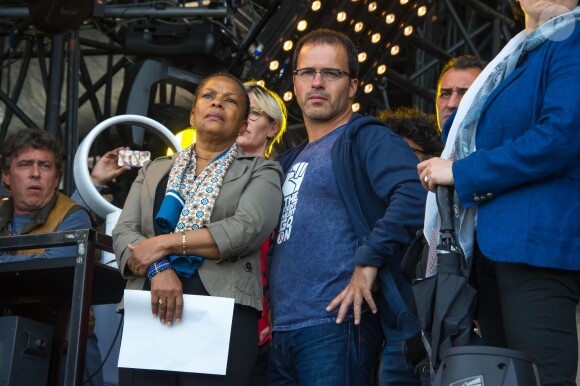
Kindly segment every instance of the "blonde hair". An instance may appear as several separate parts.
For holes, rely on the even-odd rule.
[[[272,151],[272,149],[275,144],[280,142],[287,126],[287,109],[285,104],[281,98],[274,92],[254,81],[249,81],[244,83],[244,85],[248,94],[252,94],[257,106],[271,119],[277,123],[278,127],[276,134],[268,144],[265,152],[265,156],[268,157]]]

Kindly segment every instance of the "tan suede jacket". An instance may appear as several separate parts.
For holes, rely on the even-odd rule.
[[[220,260],[206,259],[199,270],[200,277],[209,295],[234,298],[236,303],[262,310],[262,285],[260,267],[260,247],[277,223],[281,207],[282,196],[281,192],[282,172],[278,163],[259,157],[246,155],[240,149],[237,157],[231,165],[226,174],[212,213],[211,222],[207,227],[214,239],[220,251]],[[154,236],[153,220],[152,215],[156,189],[159,182],[169,171],[174,162],[176,155],[171,158],[165,157],[156,159],[142,168],[132,186],[117,224],[112,233],[114,250],[121,272],[128,281],[126,289],[143,289],[146,278],[133,275],[126,265],[130,252],[126,244],[136,244],[143,240]]]

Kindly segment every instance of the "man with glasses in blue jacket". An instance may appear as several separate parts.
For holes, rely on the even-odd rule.
[[[351,108],[358,84],[358,65],[356,48],[347,36],[331,30],[316,30],[304,36],[297,44],[294,56],[294,92],[302,113],[308,137],[305,142],[278,157],[285,172],[283,208],[270,262],[269,289],[273,322],[272,352],[270,362],[269,385],[334,385],[368,385],[375,372],[383,341],[382,330],[388,329],[387,342],[393,347],[386,353],[401,370],[403,378],[416,377],[407,371],[401,343],[405,339],[407,324],[396,321],[408,312],[412,293],[400,273],[400,263],[405,250],[422,224],[425,195],[421,190],[416,171],[417,159],[408,144],[377,119],[354,114]]]

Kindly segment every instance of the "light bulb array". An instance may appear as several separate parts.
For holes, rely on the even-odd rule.
[[[264,40],[257,39],[264,48],[256,58],[266,66],[252,66],[258,74],[249,74],[253,78],[262,80],[266,86],[279,93],[284,101],[289,102],[294,101],[292,69],[292,56],[298,40],[313,29],[326,28],[342,32],[348,35],[355,44],[358,51],[357,59],[359,64],[359,89],[355,98],[374,93],[382,78],[387,75],[390,60],[406,55],[406,45],[401,45],[400,41],[408,38],[416,33],[417,24],[428,12],[429,0],[400,0],[396,2],[351,0],[334,1],[326,0],[318,0],[304,3],[291,0],[284,0],[293,11],[286,12],[284,20],[272,21],[272,28],[281,30],[279,42],[268,41],[274,34],[265,32]],[[362,99],[353,104],[353,111],[357,111],[365,106]]]

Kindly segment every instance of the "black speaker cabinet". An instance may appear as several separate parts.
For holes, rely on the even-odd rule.
[[[541,386],[535,359],[529,355],[519,351],[502,348],[483,346],[467,346],[447,349],[437,373],[434,386]]]
[[[29,7],[30,15],[34,26],[44,32],[57,34],[69,30],[75,30],[79,28],[82,23],[92,15],[93,9],[93,2],[96,0],[25,0]]]
[[[0,386],[25,385],[47,385],[52,344],[53,327],[49,325],[26,318],[15,316],[0,317]]]

